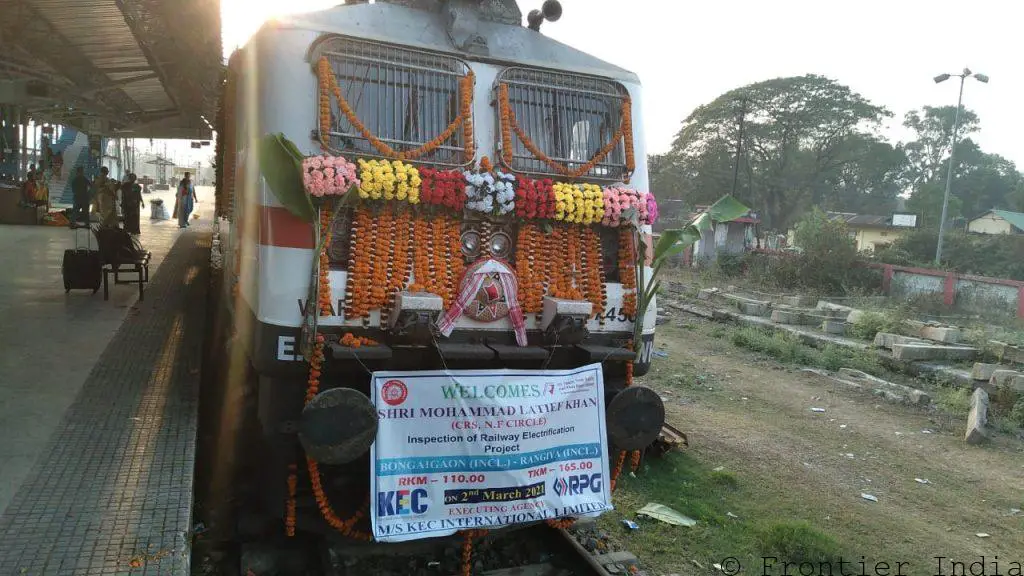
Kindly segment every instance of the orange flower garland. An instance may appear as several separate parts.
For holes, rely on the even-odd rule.
[[[430,239],[430,229],[428,224],[422,216],[413,219],[413,278],[414,284],[408,288],[412,292],[424,292],[428,291],[428,285],[430,262],[428,247]]]
[[[640,466],[642,453],[641,450],[634,450],[632,453],[631,464],[631,468],[634,473],[638,471]]]
[[[351,234],[350,257],[346,290],[346,316],[350,318],[359,318],[367,316],[369,312],[369,281],[371,276],[372,246],[372,217],[366,209],[357,209],[353,221]]]
[[[378,342],[367,337],[357,336],[350,333],[345,333],[339,342],[343,346],[353,348],[358,348],[364,346],[374,346],[378,345]]]
[[[588,162],[573,170],[553,159],[538,148],[517,123],[510,101],[508,85],[502,82],[499,86],[500,121],[502,132],[502,160],[509,168],[512,161],[512,147],[511,132],[515,133],[524,146],[533,156],[546,164],[557,173],[572,178],[578,178],[588,173],[600,162],[624,139],[625,145],[627,174],[624,180],[628,182],[629,175],[636,168],[633,156],[634,149],[632,140],[631,101],[628,96],[624,99],[620,110],[622,118],[620,125],[612,137]]]
[[[479,530],[467,530],[462,532],[464,538],[462,558],[462,576],[471,576],[472,570],[472,539],[476,537],[482,537],[489,532],[485,529]]]
[[[396,295],[404,289],[409,280],[411,272],[411,261],[410,256],[411,252],[412,226],[410,212],[402,209],[395,217],[393,223],[393,233],[391,247],[391,264],[389,272],[389,281],[386,293],[386,303],[382,310],[381,321],[382,326],[387,324],[386,316],[393,308]]]
[[[625,461],[626,455],[626,451],[620,451],[615,465],[613,469],[610,487],[611,491],[614,492],[617,484],[617,480],[620,475]]]
[[[582,255],[581,268],[584,292],[586,298],[593,305],[593,313],[603,319],[602,313],[606,304],[606,289],[605,291],[600,239],[598,234],[593,228],[588,226],[581,229],[582,241]]]
[[[285,520],[286,536],[291,537],[295,536],[296,516],[296,500],[295,500],[297,484],[296,464],[289,464],[289,474],[287,480],[288,496],[286,502],[286,516]]]
[[[465,271],[465,261],[462,253],[461,236],[461,220],[446,214],[447,226],[448,240],[448,252],[451,258],[449,263],[450,277],[450,291],[453,301],[457,294]]]
[[[372,265],[372,272],[370,280],[370,298],[368,304],[369,309],[382,308],[386,298],[386,288],[388,284],[389,256],[389,250],[391,246],[391,231],[392,219],[390,210],[384,210],[373,223],[373,231],[371,235],[374,245],[374,255]]]
[[[460,113],[439,136],[414,150],[396,151],[374,135],[359,119],[343,95],[333,70],[326,57],[321,57],[318,63],[318,76],[320,88],[319,100],[320,108],[319,135],[321,144],[324,149],[330,151],[328,132],[331,126],[331,93],[338,103],[340,111],[345,115],[352,127],[362,135],[383,156],[399,160],[414,160],[435,150],[449,140],[459,127],[463,126],[464,146],[464,162],[470,162],[475,154],[472,132],[472,105],[475,77],[471,70],[460,79],[460,92],[461,106]]]
[[[454,296],[448,292],[448,258],[447,254],[449,247],[446,234],[446,220],[439,215],[430,222],[431,230],[430,254],[431,254],[429,287],[431,292],[441,297],[446,310]]]
[[[330,263],[328,253],[330,248],[331,236],[331,217],[332,213],[329,202],[320,209],[320,233],[325,242],[319,256],[319,312],[321,317],[330,316],[332,312],[332,297],[329,276],[329,271]]]
[[[520,227],[517,240],[516,255],[516,270],[521,296],[522,309],[526,313],[541,313],[543,304],[544,284],[542,271],[538,270],[537,256],[540,240],[540,232],[537,226],[531,223],[527,223]]]
[[[577,519],[573,518],[563,518],[561,519],[548,519],[547,524],[551,527],[557,529],[567,529],[574,525]]]
[[[370,541],[370,534],[353,529],[354,525],[361,519],[365,512],[360,510],[347,520],[341,520],[335,513],[329,503],[323,489],[321,477],[317,463],[307,456],[307,465],[312,489],[315,499],[323,517],[328,524],[346,536],[359,540]],[[323,350],[325,343],[325,336],[321,334],[316,334],[313,356],[309,360],[310,368],[305,403],[307,404],[319,393],[320,378],[324,360]]]
[[[636,279],[634,237],[632,228],[622,227],[619,234],[619,250],[618,259],[619,279],[623,289],[622,304],[622,311],[628,318],[636,315],[637,296],[635,292],[636,288]]]

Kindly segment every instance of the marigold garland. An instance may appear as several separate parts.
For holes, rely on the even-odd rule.
[[[331,217],[332,213],[329,202],[320,209],[320,232],[323,243],[323,248],[318,256],[319,260],[318,274],[319,286],[318,308],[321,317],[331,316],[332,311],[332,296],[329,275],[329,269],[330,263],[328,255],[331,241]]]
[[[548,519],[546,522],[549,526],[555,529],[567,529],[571,527],[575,524],[576,520],[575,518],[567,517],[568,518],[556,519]]]
[[[613,469],[610,487],[611,492],[615,491],[617,484],[618,477],[620,476],[626,457],[626,451],[620,451],[618,455],[617,460]]]
[[[370,288],[373,254],[373,220],[369,211],[365,209],[357,209],[354,216],[351,235],[350,258],[346,291],[346,316],[350,318],[364,318],[369,315]]]
[[[320,106],[319,135],[321,146],[326,150],[331,151],[328,135],[331,127],[331,95],[333,94],[341,112],[347,119],[353,128],[358,132],[383,156],[397,160],[414,160],[437,149],[452,137],[461,124],[463,130],[463,161],[469,163],[475,155],[475,146],[473,138],[472,113],[473,89],[476,78],[471,70],[460,79],[460,113],[445,129],[442,133],[432,140],[415,149],[403,151],[393,149],[371,132],[360,120],[343,95],[333,70],[326,57],[321,57],[318,63],[318,76],[320,88],[319,101]]]
[[[392,228],[391,252],[385,303],[381,316],[381,326],[387,325],[387,316],[392,311],[397,294],[404,290],[409,281],[411,273],[412,233],[411,213],[406,210],[401,210],[394,216]]]
[[[479,530],[468,530],[460,532],[464,536],[461,572],[462,576],[471,576],[472,570],[472,539],[486,535],[488,531],[484,528]]]
[[[544,286],[544,271],[538,269],[538,255],[542,239],[542,234],[537,225],[532,223],[527,223],[519,228],[516,250],[516,267],[517,279],[520,291],[520,299],[522,308],[525,313],[541,313],[543,304]]]
[[[599,234],[591,227],[582,228],[583,242],[583,255],[582,268],[584,283],[584,290],[586,298],[592,303],[594,315],[598,315],[603,325],[603,312],[607,305],[607,295],[605,283],[606,279],[604,273],[602,249]]]
[[[355,348],[359,348],[365,346],[375,346],[379,344],[378,342],[367,337],[360,336],[356,336],[350,333],[345,333],[339,341],[339,344],[346,347]]]
[[[631,116],[631,99],[627,96],[623,101],[620,109],[621,117],[620,126],[612,136],[611,140],[604,145],[589,161],[575,169],[571,169],[555,160],[540,150],[519,125],[511,106],[508,85],[501,82],[499,89],[500,122],[502,133],[502,160],[507,167],[511,166],[513,158],[512,139],[510,135],[514,132],[524,146],[533,156],[546,164],[557,173],[572,178],[578,178],[587,174],[611,152],[620,142],[624,141],[626,172],[623,180],[628,182],[630,176],[635,169]]]
[[[448,246],[448,252],[450,256],[449,266],[450,272],[450,289],[453,296],[453,301],[461,283],[465,269],[465,261],[462,253],[461,234],[461,220],[455,218],[450,216],[444,216],[447,220]]]
[[[414,284],[409,287],[410,292],[427,292],[428,288],[430,261],[428,246],[430,239],[430,228],[426,220],[422,217],[418,217],[413,220],[413,279]]]
[[[287,478],[287,482],[288,496],[286,502],[286,514],[285,523],[286,535],[289,537],[294,537],[296,524],[296,503],[297,473],[297,466],[293,463],[289,465],[289,474]]]
[[[634,238],[634,232],[632,228],[625,227],[620,229],[618,262],[619,280],[623,288],[622,303],[622,311],[628,317],[633,317],[636,313],[637,296],[635,292],[636,288],[636,278]]]
[[[442,217],[436,217],[430,222],[431,232],[431,241],[429,245],[431,251],[430,276],[428,284],[431,293],[436,294],[442,298],[445,309],[449,307],[454,295],[449,293],[448,277],[448,255],[449,245],[446,232],[446,220]]]

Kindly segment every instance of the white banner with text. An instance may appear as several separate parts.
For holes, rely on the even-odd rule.
[[[377,541],[402,541],[450,535],[462,530],[491,528],[565,517],[594,516],[611,509],[603,382],[600,363],[570,370],[479,370],[375,372],[372,377],[373,401],[379,416],[378,434],[371,450],[372,533]]]

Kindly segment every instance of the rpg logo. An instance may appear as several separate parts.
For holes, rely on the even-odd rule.
[[[429,506],[428,493],[426,489],[421,489],[379,492],[377,505],[379,517],[400,515],[421,514],[426,512]]]
[[[592,474],[573,475],[566,477],[556,478],[553,482],[553,490],[559,496],[579,495],[583,494],[588,490],[592,493],[597,493],[601,492],[602,486],[601,472]]]

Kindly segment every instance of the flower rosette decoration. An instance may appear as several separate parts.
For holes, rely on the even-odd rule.
[[[466,207],[474,211],[495,216],[502,216],[512,213],[515,209],[515,200],[516,196],[514,187],[516,179],[514,175],[499,171],[476,173],[467,171],[463,173],[466,183],[465,187]]]
[[[555,214],[555,197],[553,187],[553,181],[549,179],[534,180],[529,178],[520,176],[516,183],[516,189],[515,210],[518,217],[526,219],[552,219]]]
[[[609,186],[603,190],[604,208],[605,212],[602,224],[609,227],[617,227],[630,224],[646,223],[647,209],[646,193],[620,186]]]
[[[420,168],[419,174],[422,181],[420,188],[420,201],[426,205],[442,206],[457,211],[461,211],[466,201],[465,193],[466,181],[462,172],[454,170],[438,170],[430,168]]]
[[[407,202],[414,205],[420,203],[420,189],[422,182],[419,170],[413,166],[398,160],[367,160],[359,159],[359,195],[361,199],[393,201],[392,200]]]
[[[304,187],[312,198],[322,198],[332,196],[341,196],[345,194],[354,186],[360,186],[356,165],[348,161],[342,156],[320,155],[304,158],[302,162],[302,174]]]
[[[659,213],[657,202],[653,194],[649,192],[645,194],[646,196],[645,205],[646,209],[642,219],[642,223],[649,225],[653,224],[657,220]]]
[[[555,219],[570,223],[588,225],[602,221],[605,213],[603,192],[599,186],[591,184],[554,183],[553,188],[555,199]]]

